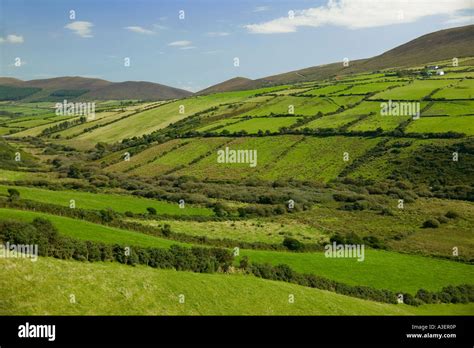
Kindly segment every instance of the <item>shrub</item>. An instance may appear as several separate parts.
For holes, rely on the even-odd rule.
[[[363,242],[372,248],[377,249],[385,249],[386,247],[383,242],[376,237],[374,236],[367,236],[363,237]]]
[[[436,219],[429,219],[425,221],[422,226],[424,228],[438,228],[440,225],[439,221]]]
[[[244,270],[247,270],[249,266],[250,263],[249,262],[248,256],[245,256],[241,258],[239,263],[239,267]]]
[[[164,224],[164,225],[161,230],[161,231],[163,235],[163,236],[168,237],[170,236],[172,232],[171,231],[171,226],[168,224]]]
[[[442,224],[449,222],[449,219],[448,218],[444,216],[441,216],[436,219]]]
[[[456,212],[451,210],[449,211],[445,214],[445,218],[446,217],[450,219],[455,219],[459,217],[459,214]]]
[[[421,300],[415,297],[408,293],[404,293],[406,294],[403,294],[403,302],[408,305],[417,306],[422,305],[423,303]]]
[[[282,244],[289,250],[296,251],[300,251],[304,249],[304,244],[302,243],[298,240],[294,238],[289,237],[285,237]]]
[[[20,198],[20,194],[18,190],[11,188],[10,187],[7,191],[8,193],[8,197],[9,201],[15,201],[19,199]]]
[[[152,207],[147,207],[146,209],[149,214],[152,215],[156,215],[157,213],[156,209]]]
[[[345,243],[345,238],[341,234],[337,233],[330,237],[330,243],[343,244]]]
[[[394,212],[389,208],[385,207],[383,207],[381,211],[381,215],[390,216],[394,216]]]
[[[437,302],[437,296],[434,294],[424,289],[419,289],[415,296],[415,298],[416,298],[428,304]]]

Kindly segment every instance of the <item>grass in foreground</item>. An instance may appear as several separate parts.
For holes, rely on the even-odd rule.
[[[111,263],[86,263],[45,258],[39,258],[37,262],[26,259],[2,259],[0,261],[0,315],[472,315],[474,311],[474,304],[461,305],[443,304],[422,306],[417,308],[405,305],[390,305],[353,298],[329,292],[276,281],[270,281],[242,275],[203,274],[153,269],[141,266],[134,267]],[[182,293],[185,297],[185,303],[179,303],[179,297]],[[294,304],[288,301],[290,294],[294,295]],[[71,294],[75,299],[75,303],[71,303]]]

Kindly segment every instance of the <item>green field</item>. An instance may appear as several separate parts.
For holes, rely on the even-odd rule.
[[[403,84],[400,82],[369,82],[366,84],[358,84],[348,89],[343,91],[344,94],[366,94],[376,92],[384,91],[391,87],[400,86]]]
[[[283,155],[286,150],[302,138],[301,136],[286,136],[282,137],[243,138],[237,138],[233,140],[226,145],[232,150],[257,150],[257,163],[256,167],[251,167],[246,163],[217,163],[217,152],[216,152],[196,163],[177,171],[177,175],[188,175],[200,178],[225,179],[237,179],[245,177],[261,177],[261,173],[266,173],[268,168]],[[193,142],[206,142],[210,139],[204,138],[202,139],[193,139]]]
[[[366,139],[355,137],[345,137],[337,136],[328,138],[316,138],[308,137],[293,147],[277,162],[271,163],[261,175],[262,178],[274,180],[279,179],[288,179],[292,178],[302,180],[316,180],[326,182],[337,177],[340,172],[347,166],[351,164],[355,159],[377,144],[380,139]],[[346,151],[349,155],[348,162],[344,161],[344,154]]]
[[[260,279],[249,276],[240,275],[200,274],[167,270],[157,270],[141,266],[133,267],[112,263],[85,263],[47,258],[41,258],[36,262],[24,259],[2,259],[0,261],[0,315],[260,315],[471,315],[474,310],[473,304],[461,305],[426,305],[418,307],[385,304],[367,301],[320,290],[307,288],[291,284]],[[290,294],[294,296],[294,304],[288,301]],[[184,295],[184,303],[179,303],[179,295]],[[75,301],[71,301],[73,294]]]
[[[474,276],[474,267],[471,265],[414,255],[405,255],[393,252],[365,249],[365,260],[360,263],[357,259],[341,258],[326,258],[324,252],[314,253],[296,253],[253,250],[241,250],[240,255],[248,256],[251,261],[259,263],[286,264],[296,271],[302,273],[315,274],[352,285],[363,285],[383,289],[408,292],[414,294],[421,288],[438,292],[444,286],[471,283]]]
[[[474,116],[457,116],[455,117],[422,117],[415,121],[410,123],[406,130],[407,133],[413,132],[416,133],[426,133],[430,132],[437,133],[441,133],[452,132],[463,133],[467,135],[474,135]]]
[[[162,156],[130,171],[130,173],[146,176],[156,176],[185,166],[196,160],[201,156],[205,156],[210,153],[216,153],[218,147],[219,148],[230,140],[223,138],[210,138],[205,141],[196,142],[198,141],[188,141],[186,144],[166,153]]]
[[[365,118],[349,128],[349,130],[354,131],[371,131],[376,130],[380,128],[385,131],[393,130],[398,127],[401,123],[414,117],[410,116],[383,116],[378,114],[376,115],[372,115]]]
[[[344,92],[350,88],[350,85],[341,84],[337,84],[335,85],[331,85],[318,88],[302,93],[305,95],[319,96],[323,96],[333,94],[339,94],[336,92]]]
[[[336,129],[349,123],[358,120],[360,116],[352,114],[348,114],[344,112],[344,113],[322,117],[305,124],[302,126],[298,127],[298,129],[310,128],[311,129],[317,129],[322,128],[327,129],[329,128]]]
[[[453,86],[442,90],[434,94],[433,98],[456,99],[474,99],[474,79],[466,79]]]
[[[270,119],[266,118],[259,117],[232,124],[218,130],[219,132],[226,131],[232,133],[241,131],[245,131],[250,134],[254,134],[259,131],[263,131],[278,132],[280,128],[285,127],[289,127],[298,121],[298,118],[292,117],[274,117]]]
[[[455,101],[445,102],[437,101],[432,104],[429,108],[422,113],[422,116],[442,116],[446,115],[449,116],[470,115],[474,115],[474,101],[470,100],[471,101]]]
[[[420,100],[428,95],[437,89],[443,88],[447,87],[451,85],[455,85],[460,81],[456,80],[415,80],[414,82],[404,86],[395,88],[388,91],[381,92],[370,98],[370,99],[399,100]]]
[[[116,171],[125,171],[144,164],[152,162],[161,156],[162,156],[176,147],[177,147],[188,142],[188,140],[176,139],[170,141],[163,144],[157,145],[150,147],[143,151],[131,156],[129,161],[125,161],[124,151],[123,153],[118,153],[114,154],[113,158],[104,158],[100,161],[106,163],[108,159],[116,161],[117,162],[107,167],[107,170]]]
[[[4,181],[27,180],[47,180],[52,178],[55,176],[48,173],[34,172],[26,172],[0,169],[0,181]]]
[[[36,188],[15,186],[8,186],[0,185],[0,194],[7,195],[7,188],[14,188],[20,192],[20,198],[69,207],[71,200],[75,200],[75,204],[76,208],[91,210],[101,210],[109,208],[122,213],[128,211],[136,213],[146,213],[146,209],[150,207],[156,208],[157,214],[184,215],[203,215],[207,216],[212,215],[212,210],[185,204],[185,208],[179,208],[178,202],[174,203],[143,198],[126,195],[103,193],[93,193],[67,190],[63,191],[54,191]]]
[[[284,96],[278,96],[251,111],[246,112],[245,115],[258,116],[268,116],[273,114],[278,115],[286,115],[291,114],[296,115],[309,116],[316,115],[318,112],[327,113],[336,111],[340,106],[330,98],[316,98]],[[293,106],[293,113],[291,113],[290,106]]]
[[[309,128],[311,129],[324,128],[337,128],[345,125],[351,122],[358,120],[361,116],[365,116],[371,113],[380,114],[381,107],[381,103],[379,102],[362,101],[361,103],[356,106],[337,113],[333,115],[324,116],[301,126],[300,125],[299,129]]]

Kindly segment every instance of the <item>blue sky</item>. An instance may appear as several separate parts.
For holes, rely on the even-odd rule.
[[[472,24],[472,0],[407,1],[403,0],[336,0],[332,1],[286,0],[271,1],[221,0],[152,1],[148,0],[75,0],[0,0],[0,75],[26,79],[36,79],[63,76],[82,76],[103,78],[112,81],[150,81],[195,91],[236,76],[257,78],[311,66],[340,61],[345,57],[352,59],[370,57],[429,32],[451,27]],[[123,66],[125,57],[130,57],[130,67]],[[239,57],[240,67],[234,67],[234,57]],[[16,57],[21,59],[21,66],[14,65]],[[75,19],[70,19],[70,10],[75,10]],[[184,10],[184,19],[179,18],[180,10]]]

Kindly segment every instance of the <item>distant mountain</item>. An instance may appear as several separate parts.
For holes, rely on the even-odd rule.
[[[128,81],[126,82],[114,83],[109,85],[89,92],[83,95],[84,97],[94,99],[103,99],[107,100],[112,99],[134,99],[155,100],[176,99],[186,97],[194,94],[188,91],[150,82],[142,82]]]
[[[27,101],[54,99],[60,95],[72,99],[80,95],[80,99],[93,99],[104,100],[115,99],[119,100],[126,99],[155,100],[179,99],[193,94],[187,91],[155,83],[130,81],[122,82],[112,82],[100,79],[79,77],[61,77],[46,79],[24,81],[12,78],[4,77],[0,77],[0,86],[8,86],[16,88],[41,88],[38,92],[27,96]]]
[[[439,31],[424,35],[411,41],[372,58],[351,61],[347,68],[340,62],[312,67],[271,76],[254,80],[248,80],[244,83],[244,78],[238,78],[241,83],[235,84],[227,83],[234,79],[203,89],[197,94],[212,93],[217,89],[219,92],[259,88],[268,86],[324,79],[339,75],[372,71],[381,69],[414,66],[447,59],[474,56],[474,25],[468,25]]]
[[[0,77],[0,85],[18,86],[19,85],[23,83],[23,81],[15,78],[4,77]]]
[[[55,89],[78,90],[93,90],[110,85],[112,82],[100,79],[95,78],[73,77],[58,77],[56,78],[42,79],[26,81],[23,81],[21,87],[34,87],[46,89]]]

